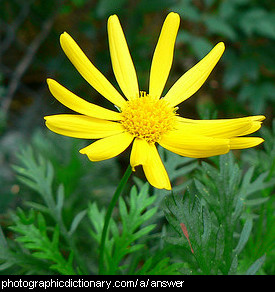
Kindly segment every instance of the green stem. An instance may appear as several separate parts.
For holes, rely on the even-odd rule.
[[[113,210],[121,193],[127,182],[132,172],[132,169],[130,165],[129,165],[123,176],[109,205],[107,211],[105,218],[104,226],[103,228],[99,250],[99,274],[103,274],[104,272],[104,259],[105,243],[110,220],[112,215]]]

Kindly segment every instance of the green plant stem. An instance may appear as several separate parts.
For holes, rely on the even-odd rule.
[[[108,229],[113,210],[121,193],[125,186],[132,172],[132,169],[130,165],[129,165],[124,174],[116,190],[108,207],[106,215],[103,229],[101,239],[99,253],[99,274],[104,274],[104,259],[105,243]]]

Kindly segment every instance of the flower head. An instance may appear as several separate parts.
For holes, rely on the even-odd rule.
[[[130,163],[133,169],[140,164],[150,184],[157,188],[171,189],[170,180],[156,148],[156,144],[182,156],[201,158],[227,153],[231,149],[241,149],[255,146],[263,142],[263,138],[253,137],[242,137],[257,131],[260,127],[264,116],[255,116],[232,119],[202,120],[194,120],[181,117],[177,114],[177,106],[196,92],[203,84],[222,55],[225,48],[223,43],[218,43],[204,58],[177,80],[167,93],[162,98],[162,93],[170,71],[173,58],[175,41],[180,21],[179,15],[172,12],[167,17],[163,25],[153,57],[151,67],[148,93],[140,91],[135,68],[118,17],[113,14],[108,20],[108,33],[111,58],[113,70],[119,86],[125,97],[121,95],[89,60],[69,34],[63,33],[60,38],[62,48],[69,59],[86,81],[119,110],[110,110],[88,102],[73,93],[52,79],[47,80],[50,91],[57,100],[79,114],[66,114],[54,115],[45,117],[47,127],[56,133],[72,137],[98,140],[80,150],[81,154],[86,154],[91,161],[98,161],[107,159],[117,156],[132,144]]]

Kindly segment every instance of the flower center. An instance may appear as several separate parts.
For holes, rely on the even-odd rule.
[[[152,97],[144,92],[140,92],[140,97],[135,98],[131,100],[127,101],[127,105],[122,108],[122,117],[121,123],[127,131],[133,135],[138,138],[144,139],[150,143],[158,142],[163,134],[170,130],[174,128],[176,112],[177,108],[171,107],[165,100],[152,98]]]

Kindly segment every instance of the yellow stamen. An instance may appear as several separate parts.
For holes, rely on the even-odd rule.
[[[121,123],[127,131],[133,135],[138,138],[145,139],[147,142],[152,143],[158,142],[163,134],[170,130],[174,129],[176,112],[177,108],[172,107],[163,99],[157,99],[152,97],[144,92],[140,92],[140,97],[129,100],[126,104],[122,109],[122,117]]]

